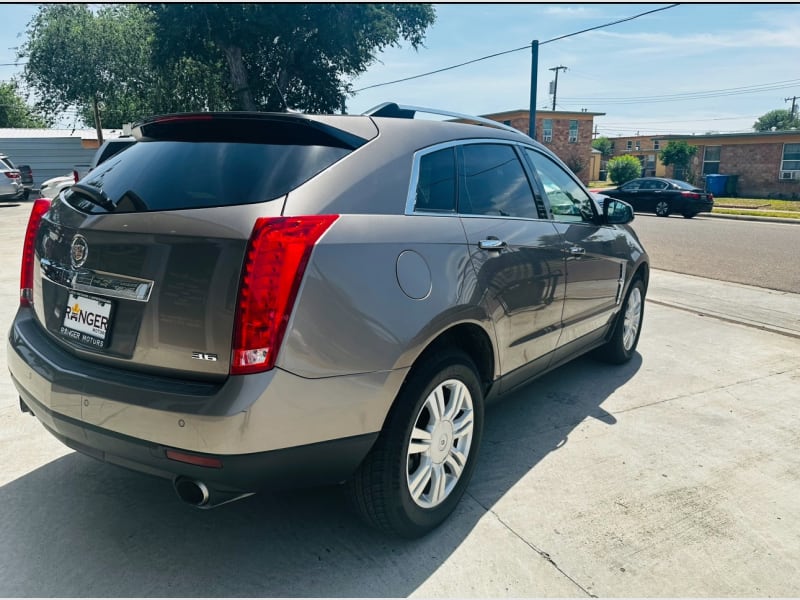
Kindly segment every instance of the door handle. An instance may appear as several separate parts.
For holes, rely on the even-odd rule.
[[[480,240],[478,244],[480,249],[489,250],[499,251],[506,248],[507,246],[506,242],[502,240],[495,238],[490,238],[488,239]]]
[[[573,246],[568,249],[571,256],[582,256],[586,254],[586,252],[585,248],[577,246]]]

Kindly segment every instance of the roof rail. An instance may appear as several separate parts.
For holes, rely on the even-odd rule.
[[[459,119],[475,122],[484,125],[524,135],[522,132],[512,127],[496,121],[483,117],[469,115],[437,109],[405,105],[400,105],[393,102],[386,102],[369,109],[362,114],[368,116],[402,118],[413,119],[416,113],[422,113],[452,117]]]

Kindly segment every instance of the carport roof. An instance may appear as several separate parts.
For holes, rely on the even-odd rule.
[[[31,128],[0,128],[0,139],[62,138],[79,138],[82,140],[97,140],[97,133],[96,129],[53,129]],[[112,129],[102,129],[104,139],[120,137],[123,133],[122,130]]]

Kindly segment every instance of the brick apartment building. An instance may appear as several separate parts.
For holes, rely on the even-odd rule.
[[[800,199],[800,130],[725,134],[641,136],[612,138],[613,156],[628,154],[634,155],[642,162],[644,175],[664,176],[687,180],[689,175],[664,166],[658,158],[658,153],[669,141],[676,140],[684,141],[699,148],[690,165],[696,184],[703,185],[705,175],[712,174],[735,175],[737,180],[735,194],[740,196]]]
[[[606,114],[598,112],[543,111],[536,111],[535,139],[549,148],[587,185],[591,177],[596,179],[596,172],[599,168],[599,161],[595,165],[595,173],[592,173],[593,159],[593,151],[591,144],[593,137],[594,117]],[[508,125],[528,134],[531,113],[527,110],[519,109],[483,115],[482,116]]]

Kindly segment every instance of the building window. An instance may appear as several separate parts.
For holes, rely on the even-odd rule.
[[[637,151],[640,151],[641,149],[641,145],[640,141],[636,141],[635,143],[635,147]]]
[[[569,143],[577,143],[578,139],[578,120],[570,120],[569,123],[569,140],[568,138]]]
[[[611,140],[610,145],[610,152],[613,153],[614,153],[615,149],[615,141],[613,140]]]
[[[800,180],[800,143],[794,143],[790,144],[784,144],[781,166],[780,179],[785,180],[791,179]]]
[[[543,142],[552,142],[553,128],[552,119],[543,119]]]
[[[626,143],[626,149],[627,151],[631,151],[633,146],[633,144],[631,140],[628,140]]]
[[[660,148],[660,140],[653,140],[653,149],[655,150],[659,150]]]
[[[714,174],[718,174],[720,162],[721,146],[706,146],[704,151],[703,166],[703,175]]]

